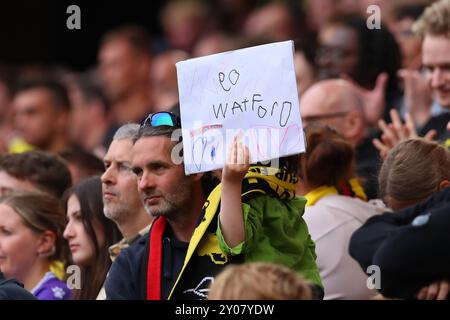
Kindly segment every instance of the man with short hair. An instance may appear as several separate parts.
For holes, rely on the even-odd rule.
[[[358,94],[348,82],[344,80],[332,79],[334,80],[324,80],[315,84],[308,89],[301,98],[300,110],[303,124],[305,127],[314,122],[319,122],[333,127],[349,141],[355,147],[361,143],[366,136],[366,121],[364,115],[363,103]]]
[[[104,91],[111,104],[112,113],[115,117],[114,121],[120,125],[131,122],[140,122],[150,110],[152,104],[149,77],[152,57],[151,52],[151,43],[150,38],[145,30],[136,26],[122,26],[108,32],[102,38],[98,55],[100,77],[102,81]]]
[[[144,123],[135,139],[132,164],[133,172],[138,176],[138,187],[141,198],[147,211],[156,218],[148,235],[139,239],[135,245],[123,251],[111,267],[105,286],[108,299],[147,299],[151,300],[170,299],[205,299],[214,276],[230,262],[237,261],[238,257],[228,257],[220,249],[216,238],[218,202],[205,201],[210,190],[203,190],[202,180],[205,174],[184,175],[184,166],[172,158],[172,150],[178,142],[170,139],[179,126],[179,120],[174,114],[164,113],[163,117],[170,117],[169,121],[173,125],[162,125],[150,116]]]
[[[302,119],[302,123],[305,127],[316,122],[334,127],[338,132],[354,146],[356,153],[356,157],[357,171],[358,175],[365,179],[363,182],[364,188],[369,199],[376,198],[377,194],[377,173],[379,161],[378,153],[372,143],[364,113],[364,105],[358,93],[351,84],[344,80],[334,79],[321,81],[315,84],[305,91],[300,102],[300,111]]]
[[[152,89],[152,93],[154,98],[154,111],[165,111],[169,109],[178,102],[178,91],[177,74],[175,64],[180,61],[188,59],[190,57],[184,51],[170,50],[156,56],[153,61],[150,76],[150,81]]]
[[[111,144],[104,158],[105,171],[101,177],[103,194],[104,212],[105,216],[114,221],[123,235],[124,239],[110,248],[110,254],[112,261],[116,258],[122,249],[130,245],[148,230],[148,226],[152,223],[152,218],[145,210],[141,202],[137,188],[137,179],[131,169],[133,138],[138,132],[139,128],[139,124],[127,124],[122,126],[116,131]]]
[[[423,14],[413,26],[413,30],[422,37],[422,64],[426,72],[426,77],[429,86],[433,92],[437,101],[442,107],[450,110],[450,15],[450,0],[440,0],[427,7]],[[430,118],[429,122],[444,121],[448,121],[447,132],[438,137],[444,144],[450,148],[450,113],[445,113],[436,117]]]
[[[137,179],[131,169],[133,139],[137,134],[139,130],[139,124],[129,123],[120,127],[116,132],[104,158],[105,172],[101,175],[104,209],[105,216],[115,222],[123,237],[121,241],[109,247],[109,254],[113,263],[123,250],[137,243],[148,231],[154,218],[146,212],[140,199],[137,187]],[[104,284],[96,300],[106,300],[105,284]]]
[[[433,94],[435,99],[442,108],[450,110],[450,56],[448,53],[450,49],[450,0],[440,0],[427,7],[422,15],[413,26],[413,31],[422,38],[422,64],[425,70],[426,81]],[[418,108],[415,105],[413,115],[405,117],[405,124],[402,123],[398,116],[392,117],[392,122],[389,126],[384,123],[379,124],[383,132],[381,140],[376,141],[376,146],[382,155],[386,155],[396,144],[405,139],[412,138],[417,138],[416,126],[421,125],[420,134],[425,135],[424,139],[431,140],[437,133],[437,140],[443,143],[448,148],[450,148],[450,112],[445,112],[436,116],[432,116],[430,108]],[[418,95],[412,102],[422,104],[425,97],[418,93],[416,88],[415,94]],[[420,124],[418,120],[420,117]]]
[[[70,104],[66,88],[57,81],[50,79],[34,79],[21,82],[15,90],[13,101],[14,117],[14,124],[16,128],[27,143],[39,149],[46,151],[57,152],[70,147],[70,143],[68,133],[70,110]]]
[[[77,185],[81,181],[85,179],[93,176],[100,175],[104,172],[104,166],[102,161],[98,157],[91,153],[80,148],[75,148],[61,151],[59,154],[65,161],[70,172],[71,172],[72,180],[73,185]]]
[[[91,73],[75,74],[68,86],[72,106],[70,132],[71,139],[87,151],[91,152],[100,158],[103,158],[115,132],[119,127],[111,126],[110,115],[110,106],[102,89],[96,78]]]
[[[18,154],[5,154],[0,156],[0,197],[16,190],[36,190],[46,192],[58,198],[61,198],[66,189],[70,187],[72,182],[70,172],[63,159],[56,155],[46,152],[36,150]]]

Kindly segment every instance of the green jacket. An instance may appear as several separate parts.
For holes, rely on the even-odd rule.
[[[232,248],[228,247],[223,237],[220,227],[220,221],[217,225],[217,236],[221,250],[228,255],[236,255],[243,254],[245,262],[255,262],[260,261],[277,263],[295,270],[308,280],[323,287],[316,262],[315,244],[311,238],[306,224],[302,217],[306,201],[304,197],[296,197],[290,200],[282,200],[269,195],[260,195],[242,204],[243,210],[246,237],[244,242]]]

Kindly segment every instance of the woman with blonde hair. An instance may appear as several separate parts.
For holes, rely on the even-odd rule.
[[[403,141],[390,150],[382,165],[379,175],[379,195],[386,205],[396,211],[425,200],[435,193],[450,186],[450,151],[440,144],[422,139],[417,138]]]
[[[389,151],[384,161],[379,174],[380,196],[387,205],[396,212],[387,213],[372,219],[355,232],[352,238],[349,250],[351,254],[360,264],[364,270],[370,264],[377,264],[383,271],[383,280],[385,284],[381,291],[389,297],[416,299],[438,300],[447,299],[450,285],[447,273],[434,270],[446,270],[445,263],[434,261],[443,254],[438,253],[438,248],[447,247],[437,245],[447,243],[442,236],[446,234],[450,184],[450,151],[437,143],[418,138],[402,141]],[[422,254],[417,254],[418,260],[422,259],[420,263],[416,260],[414,262],[402,255],[411,256],[411,250],[416,250]],[[416,248],[425,248],[429,243],[436,244],[436,248],[425,250]],[[419,264],[426,262],[421,268]]]
[[[65,224],[65,217],[61,206],[58,200],[48,195],[41,193],[23,192],[25,193],[15,193],[0,199],[0,267],[6,278],[14,278],[24,284],[24,288],[41,300],[67,300],[71,298],[71,293],[65,283],[59,279],[55,273],[55,266],[61,266],[61,262],[65,260],[67,249],[65,242],[62,236]]]

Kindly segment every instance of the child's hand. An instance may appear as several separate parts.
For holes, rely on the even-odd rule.
[[[227,155],[225,164],[224,168],[222,172],[222,182],[229,183],[241,183],[247,172],[250,166],[250,158],[249,151],[246,145],[242,143],[240,137],[235,137],[233,143],[230,144],[227,149]]]

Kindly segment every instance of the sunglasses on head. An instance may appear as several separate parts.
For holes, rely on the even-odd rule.
[[[170,112],[162,111],[164,112],[159,112],[153,113],[148,115],[142,123],[141,128],[148,126],[156,127],[157,126],[161,126],[180,127],[181,123],[179,117],[174,114]]]

